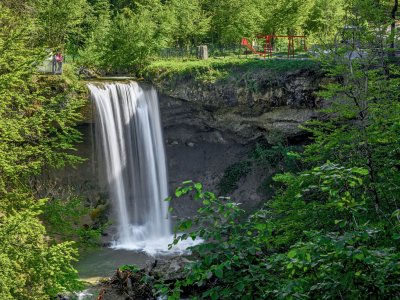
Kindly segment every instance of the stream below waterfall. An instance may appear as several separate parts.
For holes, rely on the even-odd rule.
[[[152,259],[151,257],[142,252],[123,250],[116,250],[109,248],[100,248],[96,249],[92,249],[86,252],[82,253],[76,265],[79,275],[84,281],[93,282],[100,278],[111,277],[117,268],[123,265],[136,265],[139,267],[144,267],[148,261]]]

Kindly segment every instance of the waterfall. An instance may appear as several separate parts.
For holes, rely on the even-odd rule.
[[[146,246],[151,241],[155,242],[160,241],[171,236],[169,219],[167,218],[168,210],[168,203],[163,200],[168,197],[166,164],[157,93],[153,88],[144,89],[135,82],[127,83],[109,83],[96,85],[88,84],[96,109],[98,119],[96,125],[101,145],[104,162],[110,197],[118,217],[118,234],[113,247],[127,249],[140,249]],[[167,248],[167,241],[163,248]]]

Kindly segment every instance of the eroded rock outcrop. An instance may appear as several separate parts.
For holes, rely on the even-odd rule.
[[[175,137],[173,133],[167,138],[178,139],[185,143],[190,137],[193,142],[205,142],[227,143],[231,142],[246,144],[264,136],[268,139],[273,135],[279,134],[290,139],[305,133],[299,126],[305,122],[318,116],[317,110],[322,104],[317,92],[323,79],[321,72],[314,68],[280,73],[272,72],[267,69],[250,72],[239,72],[229,78],[211,83],[204,82],[190,76],[177,79],[172,76],[149,78],[158,89],[161,95],[160,105],[163,115],[164,127],[167,132],[176,132]]]
[[[191,261],[186,258],[178,256],[162,259],[156,259],[152,261],[149,261],[146,267],[140,269],[135,266],[125,266],[122,268],[117,269],[113,276],[108,280],[100,284],[100,289],[97,300],[143,300],[156,299],[154,283],[158,281],[167,283],[182,279],[184,278],[185,274],[184,268]]]

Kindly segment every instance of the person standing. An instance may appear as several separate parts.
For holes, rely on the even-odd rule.
[[[56,54],[57,56],[56,52],[52,52],[51,54],[52,60],[52,73],[54,74],[56,73],[57,65]]]
[[[58,51],[55,56],[56,64],[57,65],[56,72],[57,74],[61,74],[62,72],[63,55],[62,55],[61,51]]]

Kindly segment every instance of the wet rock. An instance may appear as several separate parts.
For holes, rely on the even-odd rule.
[[[133,286],[132,281],[130,277],[128,277],[127,280],[127,286],[128,290],[132,290]]]
[[[145,271],[148,275],[157,278],[161,278],[166,281],[172,281],[184,278],[184,269],[187,264],[191,262],[190,260],[184,257],[178,256],[180,257],[176,257],[169,259],[157,259],[150,263],[146,266]]]
[[[147,275],[143,269],[123,270],[117,269],[113,276],[111,277],[109,281],[103,284],[102,295],[102,300],[117,300],[121,299],[128,300],[135,300],[156,299],[153,295],[152,290],[151,282],[146,279]]]
[[[153,285],[154,281],[160,279],[166,282],[184,278],[184,267],[191,261],[184,257],[173,257],[168,259],[156,259],[148,263],[145,268],[139,269],[134,268],[122,270],[117,269],[113,276],[108,281],[104,282],[99,294],[100,300],[140,300],[157,299],[153,294]]]

